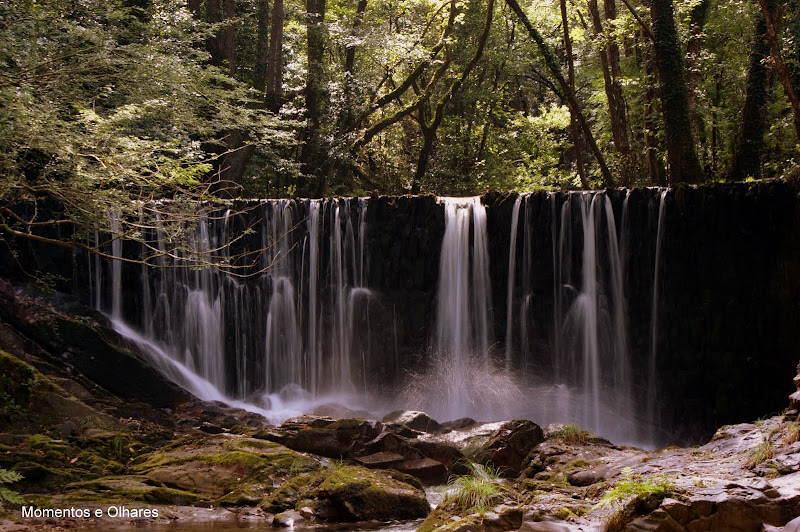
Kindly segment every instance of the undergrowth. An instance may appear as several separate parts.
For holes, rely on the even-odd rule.
[[[586,443],[586,441],[590,434],[588,431],[582,429],[574,424],[568,424],[550,434],[550,439],[559,439],[569,445],[577,445]]]
[[[23,477],[18,473],[0,468],[0,508],[2,508],[4,502],[9,502],[13,504],[25,504],[25,500],[17,492],[3,486],[3,484],[10,484],[22,480]]]
[[[774,457],[774,445],[771,441],[764,437],[763,437],[761,443],[749,450],[745,464],[745,468],[752,469]]]
[[[607,492],[595,508],[602,507],[608,504],[616,504],[620,502],[626,502],[634,498],[643,498],[651,496],[662,497],[666,497],[673,489],[673,483],[663,475],[656,475],[649,477],[644,477],[640,474],[635,474],[630,466],[622,469],[623,478],[617,481],[614,488]]]
[[[451,477],[446,488],[443,503],[453,504],[457,511],[484,514],[493,507],[497,500],[501,498],[505,490],[499,479],[498,471],[490,466],[483,466],[469,463],[470,474]]]

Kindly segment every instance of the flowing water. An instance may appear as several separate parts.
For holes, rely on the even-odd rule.
[[[438,198],[445,218],[428,352],[410,361],[399,356],[398,331],[408,331],[408,318],[383,304],[381,293],[370,286],[370,248],[369,199],[307,200],[270,200],[250,204],[247,217],[225,210],[201,217],[187,242],[176,245],[156,215],[149,235],[157,266],[169,266],[175,257],[194,267],[137,268],[138,286],[124,268],[118,220],[111,216],[111,235],[93,235],[116,259],[90,261],[90,301],[109,315],[119,332],[137,344],[155,366],[201,399],[221,401],[263,414],[276,424],[331,400],[377,413],[396,407],[422,409],[441,421],[469,416],[483,421],[525,416],[539,423],[573,422],[622,443],[642,441],[641,418],[655,419],[658,284],[665,192],[660,195],[656,241],[646,405],[636,405],[625,288],[629,225],[627,195],[616,210],[608,194],[583,192],[542,196],[517,195],[510,213],[508,256],[502,272],[492,271],[487,210],[479,198]],[[492,275],[504,275],[506,320],[495,341]],[[204,266],[209,258],[226,266],[256,260],[261,272],[254,277],[240,277],[235,268],[215,269]],[[552,265],[550,277],[542,280],[533,268],[546,260]],[[544,304],[551,307],[549,325],[533,318]],[[249,226],[253,231],[228,247],[233,234]],[[400,379],[406,383],[394,393],[392,386]]]

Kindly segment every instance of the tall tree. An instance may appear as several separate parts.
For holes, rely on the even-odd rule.
[[[255,88],[261,91],[265,91],[267,80],[267,71],[270,57],[269,56],[269,0],[257,0],[257,10],[256,19],[257,23],[256,38],[256,60],[253,83]]]
[[[692,133],[696,141],[703,145],[705,136],[704,129],[698,108],[698,92],[701,79],[700,54],[703,42],[704,28],[708,15],[710,0],[700,0],[691,8],[689,19],[690,24],[686,55],[687,59],[687,84],[689,103],[690,120],[692,127]]]
[[[754,37],[749,62],[745,100],[733,163],[728,179],[733,181],[742,180],[748,177],[761,178],[761,164],[766,122],[766,109],[769,96],[767,59],[770,52],[770,46],[767,36],[766,20],[762,12],[757,12],[756,16]]]
[[[530,36],[534,41],[539,49],[551,74],[555,79],[561,92],[560,96],[567,101],[569,108],[575,112],[586,142],[600,167],[604,185],[608,188],[614,187],[615,181],[596,142],[579,104],[575,93],[570,87],[563,75],[553,52],[537,29],[533,26],[516,0],[506,0],[507,4],[522,22]]]
[[[207,48],[211,56],[213,64],[224,67],[229,75],[233,76],[236,70],[235,28],[233,21],[235,17],[235,0],[207,0],[206,7],[206,16],[209,23],[221,26],[214,36],[210,37],[207,42]]]
[[[671,185],[682,182],[697,183],[702,180],[702,172],[695,147],[694,138],[692,134],[688,95],[681,49],[675,24],[672,0],[650,0],[650,7],[652,26],[654,37],[654,50],[655,62],[659,73],[662,109],[669,167],[669,178]]]
[[[779,41],[781,13],[780,5],[777,0],[757,0],[766,23],[767,37],[770,44],[772,60],[783,87],[785,93],[790,103],[793,113],[798,145],[800,143],[800,98],[797,93],[800,89],[793,81],[792,76],[781,51],[781,45]]]
[[[266,82],[266,99],[268,108],[274,112],[280,110],[283,88],[283,59],[284,5],[283,0],[273,0],[267,69]]]
[[[614,144],[622,159],[622,180],[626,185],[632,181],[633,168],[632,156],[628,136],[625,103],[620,82],[621,73],[619,48],[612,32],[605,30],[598,5],[597,0],[588,0],[588,5],[594,31],[596,36],[604,83]],[[604,11],[608,22],[613,21],[616,17],[616,8],[614,0],[604,0]]]
[[[475,52],[465,66],[462,72],[451,85],[445,94],[436,106],[432,118],[429,122],[424,112],[420,115],[420,124],[423,135],[423,145],[417,161],[417,165],[411,188],[411,193],[419,193],[421,180],[425,174],[433,150],[436,133],[443,119],[445,108],[460,91],[465,81],[480,59],[489,36],[493,17],[494,5],[494,0],[488,0],[485,21]]]
[[[326,187],[327,171],[327,155],[323,142],[320,129],[324,103],[324,97],[323,93],[325,68],[324,59],[326,36],[325,20],[326,8],[326,0],[306,0],[307,48],[308,70],[305,89],[307,122],[305,130],[303,149],[301,155],[301,160],[305,174],[314,178],[312,194],[319,196],[323,195]]]
[[[572,91],[575,92],[575,74],[572,44],[572,40],[570,36],[566,0],[560,0],[560,8],[564,40],[565,52],[567,60],[568,74],[568,83]],[[590,188],[583,161],[582,144],[582,138],[578,132],[577,118],[574,111],[570,108],[570,130],[573,141],[576,161],[576,166],[582,186],[585,190]]]

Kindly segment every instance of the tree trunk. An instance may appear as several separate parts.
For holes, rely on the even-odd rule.
[[[756,19],[754,39],[749,62],[746,93],[737,145],[734,155],[734,161],[728,179],[732,181],[738,181],[750,176],[757,179],[761,177],[761,163],[766,122],[766,108],[769,96],[768,71],[766,60],[770,53],[770,45],[766,35],[767,31],[766,22],[763,14],[759,12]]]
[[[669,166],[669,178],[670,184],[685,182],[698,184],[702,178],[702,172],[697,155],[691,128],[687,87],[682,59],[682,54],[675,25],[672,0],[650,0],[650,8],[653,32],[655,37],[654,46],[654,54],[660,80],[662,109]]]
[[[281,106],[282,90],[283,58],[282,50],[283,40],[284,5],[282,0],[274,0],[272,10],[266,82],[266,100],[268,108],[277,114]]]
[[[236,60],[235,35],[235,26],[232,22],[236,15],[235,10],[235,0],[224,0],[225,19],[229,21],[226,25],[221,36],[221,49],[223,58],[225,61],[229,75],[234,76],[237,67]]]
[[[790,103],[793,113],[798,145],[800,142],[800,98],[798,98],[798,90],[800,87],[794,87],[792,82],[791,75],[783,59],[780,49],[780,44],[777,37],[780,33],[780,12],[774,0],[758,0],[761,11],[765,18],[767,31],[766,35],[770,44],[772,60],[783,87],[785,93]]]
[[[608,56],[608,61],[610,69],[611,87],[614,103],[614,109],[610,106],[612,130],[615,145],[622,158],[622,172],[623,184],[630,186],[633,182],[637,172],[637,164],[629,143],[626,106],[620,81],[622,75],[620,63],[620,52],[616,39],[613,25],[617,17],[615,0],[604,0],[604,11],[607,23],[611,24],[610,31],[605,32],[606,36]]]
[[[269,0],[257,0],[257,27],[256,62],[254,70],[254,78],[253,83],[255,88],[262,92],[265,90],[267,81],[267,73],[269,61]]]
[[[690,118],[693,136],[703,148],[705,135],[703,125],[697,109],[697,103],[698,87],[700,79],[700,55],[703,39],[703,30],[707,17],[709,5],[709,0],[702,0],[692,8],[690,15],[690,33],[687,45],[687,77],[686,75],[688,94]],[[700,153],[705,153],[704,148]]]
[[[213,36],[208,39],[207,44],[208,51],[211,56],[212,64],[219,66],[224,67],[227,73],[232,76],[235,72],[236,68],[235,57],[235,29],[233,24],[229,23],[223,29]],[[223,21],[221,0],[207,0],[206,9],[207,21],[212,24],[218,24]],[[225,19],[233,19],[235,16],[235,4],[234,0],[224,0]]]
[[[583,189],[590,189],[584,166],[581,142],[582,140],[578,130],[577,119],[572,109],[570,107],[570,131],[573,141],[576,163],[576,168],[580,178],[581,184]],[[560,8],[562,20],[562,25],[564,38],[565,52],[567,58],[568,74],[568,83],[572,91],[575,92],[575,85],[574,64],[571,39],[569,33],[569,28],[566,4],[566,0],[560,0]]]
[[[658,129],[657,106],[657,92],[655,88],[654,61],[652,55],[651,42],[642,36],[642,55],[643,75],[645,87],[645,98],[643,118],[644,135],[643,141],[649,181],[651,185],[661,186],[666,184],[664,177],[664,169],[659,160],[659,145],[656,133]]]
[[[307,24],[307,51],[308,71],[306,83],[306,113],[307,121],[303,149],[301,155],[304,173],[315,179],[313,194],[317,196],[323,195],[326,187],[328,161],[320,133],[320,124],[323,111],[323,95],[322,90],[324,73],[325,23],[326,0],[306,0]]]
[[[554,54],[541,35],[531,23],[520,6],[517,0],[506,0],[507,5],[511,8],[522,22],[531,37],[537,45],[545,60],[546,65],[557,82],[559,87],[563,94],[559,95],[568,102],[569,107],[574,111],[577,118],[585,139],[601,170],[604,184],[607,188],[614,188],[614,179],[596,142],[587,121],[584,116],[574,91],[570,87],[563,75]]]

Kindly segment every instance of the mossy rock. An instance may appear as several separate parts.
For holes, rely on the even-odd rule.
[[[276,479],[280,480],[321,468],[319,461],[271,442],[228,434],[187,438],[154,452],[138,457],[131,462],[130,471],[136,473],[173,488],[192,491],[214,499],[221,499],[220,504],[230,504],[235,496],[225,500],[227,494],[238,491],[246,496],[250,504],[258,503],[272,490]]]
[[[261,503],[262,507],[269,512],[276,513],[289,509],[294,509],[300,500],[311,498],[316,494],[316,490],[326,478],[326,472],[318,472],[313,474],[297,476],[288,480]]]
[[[155,504],[170,504],[187,505],[203,500],[202,496],[192,492],[165,487],[145,477],[139,476],[112,476],[98,479],[70,484],[64,498],[69,502],[82,502],[105,503],[134,501]]]
[[[433,532],[435,529],[438,532],[447,532],[465,527],[473,527],[477,530],[485,529],[482,522],[483,520],[477,515],[471,515],[464,517],[454,516],[443,508],[437,507],[427,517],[421,524],[416,532]]]
[[[335,513],[350,521],[413,519],[424,517],[429,513],[430,507],[418,481],[412,477],[394,471],[372,470],[357,466],[344,466],[344,467],[321,471],[296,477],[288,481],[271,495],[262,505],[267,511],[276,512],[299,507],[312,499],[324,504],[326,500],[335,509]]]

